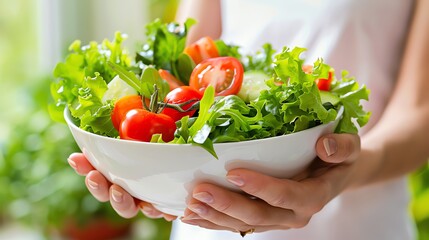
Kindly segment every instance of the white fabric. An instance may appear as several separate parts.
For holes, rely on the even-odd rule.
[[[361,83],[365,83],[371,91],[369,102],[365,103],[365,108],[373,113],[370,122],[361,132],[365,131],[376,123],[381,115],[391,93],[401,56],[414,1],[393,0],[241,0],[224,0],[222,4],[223,22],[223,31],[222,40],[242,46],[245,50],[254,51],[260,48],[264,43],[271,42],[278,51],[283,46],[300,46],[308,49],[304,56],[310,63],[320,57],[335,68],[338,75],[344,68]],[[414,227],[407,212],[409,197],[405,178],[392,181],[371,186],[343,194],[332,201],[320,212],[315,215],[306,227],[299,229],[258,233],[246,236],[246,240],[274,240],[278,239],[297,240],[409,240],[414,239]],[[171,240],[225,240],[242,239],[238,234],[225,231],[212,231],[184,224],[176,220],[173,228]]]

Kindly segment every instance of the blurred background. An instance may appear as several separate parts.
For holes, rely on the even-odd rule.
[[[84,43],[94,40],[99,42],[106,38],[112,39],[116,30],[130,35],[125,45],[130,52],[134,52],[139,43],[144,42],[145,24],[158,17],[167,22],[173,20],[179,0],[127,0],[126,2],[118,0],[13,0],[0,0],[0,239],[154,239],[161,240],[169,238],[170,224],[162,220],[150,220],[141,215],[133,220],[124,220],[115,214],[109,204],[96,201],[88,192],[84,184],[84,178],[74,173],[67,163],[67,156],[72,152],[78,150],[65,124],[56,123],[51,120],[47,111],[47,105],[50,100],[49,85],[52,77],[51,73],[56,63],[64,59],[68,46],[76,39],[80,39]],[[429,167],[426,166],[410,176],[410,186],[413,196],[413,200],[410,206],[410,214],[416,221],[420,236],[419,240],[429,240]]]

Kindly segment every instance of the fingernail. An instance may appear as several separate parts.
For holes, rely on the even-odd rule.
[[[156,211],[151,207],[147,206],[143,206],[143,208],[141,209],[144,214],[149,217],[157,218],[162,217],[163,214]]]
[[[229,175],[226,177],[229,182],[235,185],[240,187],[244,186],[244,180],[239,176],[233,175]]]
[[[178,218],[175,216],[166,215],[164,214],[163,216],[166,221],[170,222]]]
[[[118,203],[122,202],[123,198],[123,194],[120,192],[114,189],[112,189],[111,194],[113,200]]]
[[[184,223],[197,226],[199,224],[195,221],[186,219],[182,219],[182,223],[183,221]]]
[[[142,210],[143,214],[148,217],[151,218],[160,218],[164,215],[161,213],[160,213],[149,207],[143,207]]]
[[[153,214],[153,210],[152,208],[147,206],[143,206],[142,211],[145,215],[151,215]]]
[[[187,220],[196,220],[203,219],[195,213],[190,213],[190,214],[183,217],[181,219],[186,221]]]
[[[77,170],[77,164],[70,158],[67,159],[67,160],[70,166],[75,170]]]
[[[201,204],[191,204],[187,206],[189,207],[188,208],[193,212],[199,215],[203,215],[207,213],[207,208]]]
[[[327,154],[327,156],[330,156],[334,154],[337,150],[337,144],[335,140],[330,138],[325,138],[324,140],[323,138],[323,143],[325,150]]]
[[[213,203],[214,200],[212,195],[207,192],[201,192],[193,194],[193,197],[198,200],[205,203]]]
[[[91,189],[96,190],[99,188],[99,184],[89,179],[87,181],[88,185]]]

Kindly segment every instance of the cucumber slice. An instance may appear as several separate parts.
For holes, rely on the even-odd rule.
[[[334,106],[338,105],[339,101],[340,103],[340,99],[339,97],[335,95],[330,92],[326,91],[320,91],[320,94],[322,103],[326,103],[328,102],[332,104]]]
[[[242,85],[238,94],[236,94],[246,102],[249,102],[254,100],[259,97],[261,91],[270,88],[266,85],[265,81],[269,79],[270,77],[263,72],[257,71],[247,71],[249,72],[244,72],[243,81]]]
[[[102,101],[105,102],[109,100],[113,100],[115,101],[127,95],[134,95],[138,94],[136,90],[130,86],[118,76],[115,76],[109,83],[107,86],[108,88],[106,92],[105,92],[103,96]]]

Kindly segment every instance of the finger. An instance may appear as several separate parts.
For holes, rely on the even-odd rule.
[[[109,188],[111,184],[107,180],[101,173],[96,170],[93,170],[88,173],[85,179],[85,183],[87,187],[90,192],[98,201],[105,202],[109,201],[110,197],[109,196]]]
[[[225,230],[233,232],[238,232],[237,230],[232,228],[223,226],[217,225],[207,220],[203,219],[182,219],[181,221],[188,224],[201,227],[204,228],[214,230]]]
[[[283,209],[271,206],[265,202],[258,199],[252,199],[248,196],[243,194],[224,189],[215,185],[203,183],[195,187],[193,193],[193,198],[210,206],[210,208],[204,208],[205,204],[194,205],[190,203],[188,206],[191,210],[203,218],[219,225],[232,226],[236,229],[241,229],[245,226],[276,225],[288,225],[295,222],[295,214],[290,209]],[[218,211],[211,211],[212,208]]]
[[[204,219],[182,219],[182,222],[192,225],[197,226],[208,229],[215,230],[225,230],[233,232],[236,232],[238,235],[240,231],[241,231],[245,232],[249,230],[253,229],[254,232],[263,232],[271,230],[286,230],[291,228],[279,225],[267,226],[254,226],[256,227],[249,226],[248,228],[242,229],[236,229],[226,226],[221,226]]]
[[[316,150],[317,154],[323,161],[331,163],[349,162],[356,159],[360,152],[360,137],[355,134],[328,134],[320,138],[319,138],[316,144]]]
[[[263,200],[272,206],[282,209],[290,209],[296,212],[302,212],[315,213],[321,210],[326,203],[330,200],[331,192],[330,185],[324,180],[317,178],[311,178],[298,182],[286,179],[280,179],[265,175],[252,171],[244,169],[234,169],[227,173],[227,180],[239,187],[247,193]],[[307,219],[298,217],[291,220],[298,225],[306,224]]]
[[[135,199],[122,188],[120,186],[113,184],[110,188],[109,190],[110,200],[112,206],[119,215],[125,218],[131,218],[135,216],[136,216],[139,211],[139,207],[138,207],[136,202]]]
[[[94,169],[94,167],[93,167],[82,153],[72,153],[67,160],[68,160],[69,165],[80,175],[84,176]]]
[[[250,229],[249,225],[242,221],[220,212],[199,201],[195,199],[191,199],[188,204],[188,208],[185,215],[181,220],[205,220],[211,222],[212,224],[222,228],[235,229]]]
[[[150,218],[155,219],[163,217],[163,213],[158,210],[152,206],[152,204],[145,202],[141,201],[138,205],[144,215]]]
[[[177,217],[177,216],[172,215],[168,214],[165,214],[164,212],[163,217],[166,221],[172,221],[178,218]]]

